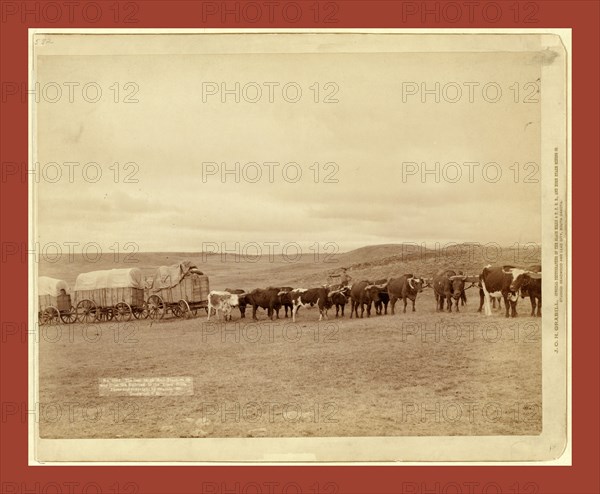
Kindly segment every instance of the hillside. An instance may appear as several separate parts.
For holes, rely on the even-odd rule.
[[[279,256],[245,257],[230,255],[191,253],[136,253],[128,259],[123,255],[115,259],[112,254],[103,256],[96,262],[90,262],[80,255],[76,255],[70,260],[65,256],[57,263],[43,262],[39,263],[39,274],[63,279],[73,286],[78,273],[105,269],[139,267],[145,276],[151,276],[157,266],[173,264],[186,259],[192,261],[209,276],[211,289],[240,288],[247,290],[272,285],[303,287],[318,286],[327,282],[332,274],[339,274],[344,267],[353,280],[388,278],[410,273],[420,276],[431,277],[440,269],[462,270],[466,274],[477,275],[486,264],[502,265],[507,264],[522,266],[539,263],[539,254],[507,248],[491,251],[487,254],[469,244],[463,244],[451,249],[426,249],[406,244],[384,244],[364,247],[330,257],[317,257],[307,254],[292,262]]]

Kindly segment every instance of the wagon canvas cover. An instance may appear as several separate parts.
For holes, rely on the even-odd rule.
[[[91,290],[107,288],[135,288],[144,289],[143,279],[141,270],[137,268],[129,268],[125,269],[116,269],[90,272],[80,274],[77,278],[75,286],[75,291]]]
[[[184,261],[180,263],[168,266],[162,266],[157,269],[154,276],[151,281],[147,286],[149,293],[159,295],[165,302],[174,303],[180,300],[184,300],[188,302],[202,302],[208,299],[209,288],[208,277],[204,275],[194,264],[189,261]]]
[[[189,261],[184,261],[180,263],[168,266],[161,266],[157,268],[154,276],[148,288],[154,292],[167,288],[171,288],[176,286],[190,273],[202,274],[194,264]]]
[[[144,300],[144,283],[141,270],[137,268],[127,268],[125,269],[116,269],[90,272],[80,274],[77,278],[74,290],[76,300],[89,299],[93,300],[97,305],[104,306],[113,306],[120,302],[125,302],[132,306],[139,306],[143,304]]]
[[[70,293],[69,285],[63,280],[42,276],[38,277],[38,295],[43,296],[47,296],[56,297],[60,295],[61,289],[64,289],[66,294]]]

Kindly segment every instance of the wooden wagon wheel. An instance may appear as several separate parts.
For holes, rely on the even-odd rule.
[[[63,311],[60,315],[61,320],[66,324],[72,324],[76,322],[77,320],[77,313],[75,307],[71,306],[69,310],[70,311]]]
[[[174,316],[178,318],[183,317],[183,314],[179,305],[179,303],[174,303],[170,305],[171,312],[172,312]]]
[[[88,299],[84,299],[79,302],[76,307],[77,320],[80,322],[90,323],[95,322],[98,318],[98,310],[96,305],[93,301]]]
[[[44,310],[43,319],[45,320],[45,324],[47,324],[54,325],[59,323],[61,319],[60,318],[60,314],[59,310],[55,307],[54,306],[50,306]]]
[[[132,309],[130,305],[124,302],[119,302],[115,307],[113,311],[114,313],[114,318],[119,322],[125,322],[131,320],[132,314]]]
[[[136,319],[144,319],[148,318],[149,314],[149,310],[148,305],[145,301],[141,306],[133,308],[133,314]]]
[[[112,320],[115,314],[115,311],[113,307],[103,307],[98,310],[98,320],[102,322],[108,322]]]
[[[180,317],[186,318],[190,318],[191,314],[190,306],[189,306],[188,302],[182,299],[178,303],[178,308],[180,313]]]
[[[157,295],[151,295],[147,302],[148,310],[148,314],[150,318],[154,320],[163,318],[165,311],[165,305],[161,297]]]

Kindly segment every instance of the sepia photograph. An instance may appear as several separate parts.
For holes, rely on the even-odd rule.
[[[405,30],[213,29],[29,29],[29,163],[10,171],[29,185],[29,327],[34,329],[29,345],[30,462],[528,462],[557,460],[569,448],[570,310],[570,29]]]

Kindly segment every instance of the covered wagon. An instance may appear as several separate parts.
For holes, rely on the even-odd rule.
[[[201,272],[195,265],[188,261],[168,266],[162,266],[156,269],[154,276],[148,280],[146,288],[148,296],[147,305],[150,318],[155,319],[160,319],[169,311],[177,317],[187,317],[197,314],[198,309],[208,307],[209,282],[208,277]]]
[[[141,270],[137,268],[127,268],[125,269],[115,269],[82,273],[77,278],[74,290],[76,305],[77,319],[82,322],[108,321],[114,319],[120,322],[129,320],[133,317],[138,318],[145,318],[149,315],[144,298],[144,283]]]
[[[77,318],[75,309],[72,305],[69,285],[63,280],[42,276],[38,277],[38,319],[40,324],[56,324],[61,320],[65,323],[69,324],[75,322]]]

